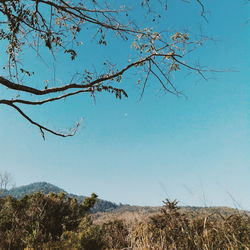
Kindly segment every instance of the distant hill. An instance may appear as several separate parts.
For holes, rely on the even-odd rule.
[[[62,192],[67,193],[66,191],[56,186],[46,182],[37,182],[31,184],[13,188],[9,190],[4,191],[3,195],[9,195],[19,199],[28,194],[31,194],[37,192],[41,192],[45,194],[47,194],[51,192],[58,193]]]
[[[1,195],[1,196],[5,196],[9,195],[18,199],[19,199],[26,195],[38,192],[43,192],[41,193],[47,194],[52,192],[54,193],[58,193],[62,192],[67,194],[69,197],[76,198],[80,203],[84,200],[86,196],[83,196],[71,194],[60,188],[56,186],[46,182],[37,182],[31,184],[13,188],[9,190],[5,190]],[[96,204],[93,209],[93,212],[106,212],[111,211],[119,207],[118,205],[112,202],[104,200],[98,199]]]

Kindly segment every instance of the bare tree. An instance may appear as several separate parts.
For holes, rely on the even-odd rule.
[[[5,171],[6,172],[0,172],[0,194],[4,191],[12,187],[13,187],[13,179],[10,173],[9,173]]]
[[[15,110],[30,123],[38,127],[44,139],[46,132],[62,137],[73,136],[79,126],[79,122],[69,131],[65,133],[53,130],[32,119],[20,106],[37,106],[58,101],[68,97],[89,93],[93,96],[98,92],[108,92],[114,94],[116,98],[128,97],[124,88],[117,86],[127,72],[134,68],[139,75],[144,77],[143,81],[136,80],[134,81],[141,84],[141,95],[142,97],[150,77],[158,82],[164,91],[176,95],[181,94],[172,79],[172,75],[181,70],[197,73],[204,77],[205,70],[188,62],[187,54],[203,44],[204,38],[198,40],[192,40],[189,34],[185,32],[178,32],[171,34],[157,31],[157,24],[154,28],[138,27],[130,16],[136,14],[124,6],[119,7],[112,1],[107,2],[94,0],[90,1],[40,0],[0,0],[0,10],[1,20],[0,38],[2,43],[6,48],[6,61],[2,69],[3,73],[0,77],[0,86],[5,86],[12,97],[0,97],[0,104],[9,106]],[[117,67],[113,64],[104,62],[105,68],[101,73],[86,70],[82,73],[72,72],[72,77],[58,82],[55,76],[53,86],[49,85],[46,77],[42,83],[30,82],[34,74],[41,76],[43,72],[33,72],[30,65],[26,65],[22,59],[22,52],[27,51],[35,53],[37,60],[46,61],[47,53],[51,54],[54,59],[61,55],[69,56],[69,62],[75,60],[78,54],[78,49],[81,44],[79,38],[81,34],[88,34],[92,32],[99,46],[103,46],[104,50],[108,42],[107,36],[115,35],[116,39],[121,39],[130,44],[133,51],[133,60],[123,62],[123,66]],[[141,5],[146,6],[148,13],[156,16],[160,20],[161,14],[151,11],[150,1],[142,1]],[[206,16],[203,4],[197,0],[201,7],[202,16]],[[151,21],[156,23],[155,18]],[[166,7],[161,10],[165,11]]]

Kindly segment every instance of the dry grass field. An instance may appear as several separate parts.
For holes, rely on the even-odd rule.
[[[127,206],[112,212],[98,213],[93,215],[93,223],[105,228],[104,235],[105,240],[108,244],[106,249],[115,249],[154,250],[177,249],[203,249],[207,250],[214,249],[250,249],[250,221],[249,212],[242,211],[225,207],[198,208],[190,207],[178,207],[176,202],[166,201],[164,207],[145,207]]]

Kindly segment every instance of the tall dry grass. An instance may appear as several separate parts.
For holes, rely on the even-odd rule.
[[[172,250],[177,249],[186,250],[195,250],[240,249],[250,249],[250,217],[245,213],[236,212],[226,216],[219,212],[204,214],[186,213],[180,212],[176,201],[171,202],[167,200],[159,213],[144,219],[135,220],[132,224],[130,220],[115,220],[108,222],[109,227],[104,227],[103,234],[103,238],[106,243],[105,249],[114,249],[152,250]],[[106,222],[101,225],[105,225]]]

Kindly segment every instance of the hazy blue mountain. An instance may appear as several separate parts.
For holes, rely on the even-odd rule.
[[[9,195],[19,199],[28,194],[34,193],[37,192],[41,192],[47,194],[52,192],[54,193],[58,193],[62,192],[67,194],[69,196],[75,198],[80,202],[84,201],[85,196],[83,196],[71,194],[60,188],[56,186],[46,182],[37,182],[31,184],[13,188],[12,189],[3,191],[2,196],[6,196]],[[112,202],[104,200],[98,199],[96,204],[94,208],[93,207],[93,212],[102,212],[111,211],[119,207],[118,205]]]

